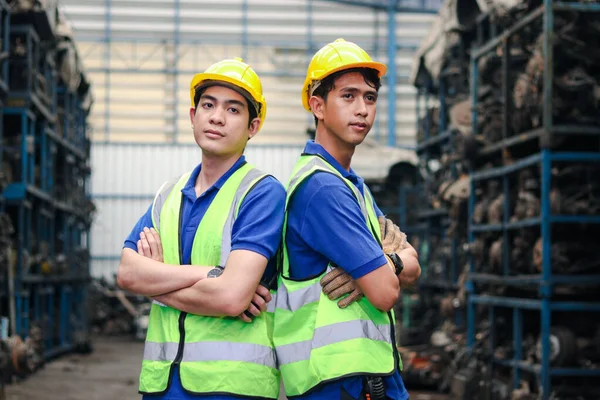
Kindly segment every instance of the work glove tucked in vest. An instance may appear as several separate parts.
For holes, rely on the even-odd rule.
[[[363,294],[350,275],[345,272],[339,267],[336,267],[319,281],[323,289],[323,293],[327,295],[330,300],[335,300],[345,295],[347,296],[338,301],[339,308],[345,308],[352,303],[360,299]],[[394,265],[387,255],[390,253],[398,253],[407,246],[407,235],[401,231],[399,227],[390,220],[380,215],[379,219],[382,241],[382,247],[391,270],[395,271]]]

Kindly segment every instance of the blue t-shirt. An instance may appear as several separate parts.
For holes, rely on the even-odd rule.
[[[262,280],[269,282],[276,272],[274,256],[280,244],[282,227],[284,218],[285,196],[285,190],[281,183],[274,178],[269,176],[259,182],[246,196],[240,206],[238,216],[233,225],[232,234],[231,250],[249,250],[260,254],[270,260]],[[217,182],[200,196],[196,196],[194,186],[201,169],[201,164],[194,169],[188,181],[181,191],[184,199],[181,239],[183,258],[183,264],[190,264],[193,241],[200,222],[219,190],[231,175],[246,162],[243,155]],[[181,386],[178,371],[175,367],[168,392],[161,396],[143,396],[144,400],[177,400],[198,399],[198,397],[185,393]],[[137,242],[144,227],[152,228],[151,205],[135,226],[125,241],[124,247],[137,251]],[[201,396],[205,400],[239,400],[239,397],[216,395],[214,396]]]
[[[300,280],[319,275],[325,270],[330,261],[343,269],[355,279],[359,278],[386,264],[386,259],[380,246],[365,223],[359,204],[353,194],[341,180],[332,174],[317,172],[305,180],[296,190],[289,204],[286,241],[290,263],[290,278]],[[363,388],[362,377],[352,377],[339,380],[323,385],[316,390],[297,399],[316,400],[339,399],[342,386],[353,398],[358,398]],[[338,171],[362,192],[364,180],[351,169],[347,171],[320,145],[309,140],[304,150],[304,154],[317,154],[323,157]],[[386,394],[390,399],[403,400],[409,398],[398,370],[391,376],[385,378]],[[375,204],[375,209],[378,216],[383,214]]]

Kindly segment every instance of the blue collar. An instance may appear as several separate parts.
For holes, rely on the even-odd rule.
[[[225,173],[209,188],[204,192],[205,194],[213,190],[219,190],[231,176],[235,172],[246,163],[244,154],[242,155],[230,169]],[[190,200],[195,201],[197,197],[195,190],[195,184],[201,170],[201,163],[195,167],[190,176],[187,182],[181,191],[184,196]]]
[[[345,178],[353,182],[355,186],[359,187],[362,192],[362,186],[364,181],[361,177],[356,174],[352,168],[348,171],[340,165],[338,161],[319,144],[312,140],[307,141],[303,154],[319,155],[322,157],[338,171]]]

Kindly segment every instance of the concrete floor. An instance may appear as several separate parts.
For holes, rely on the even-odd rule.
[[[64,356],[47,364],[44,368],[25,380],[6,386],[5,400],[140,400],[141,396],[137,394],[138,377],[143,349],[143,343],[133,341],[128,338],[97,338],[94,342],[94,353],[87,355],[72,354]],[[447,397],[432,394],[412,392],[410,400],[443,400]]]

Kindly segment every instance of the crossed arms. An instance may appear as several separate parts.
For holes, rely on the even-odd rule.
[[[163,262],[162,247],[158,233],[153,229],[145,228],[141,234],[137,252],[127,248],[123,250],[117,277],[118,286],[134,293],[148,296],[162,303],[179,310],[198,315],[211,316],[238,316],[247,323],[252,320],[244,314],[245,310],[256,317],[266,310],[266,305],[271,299],[269,290],[259,284],[268,261],[263,255],[247,250],[235,250],[230,253],[224,272],[220,277],[207,279],[207,273],[213,266],[175,265],[168,265]],[[391,309],[397,301],[400,287],[407,287],[415,283],[421,273],[416,251],[406,240],[405,235],[390,221],[380,217],[380,223],[385,253],[395,252],[402,259],[404,266],[402,273],[397,277],[393,274],[393,268],[388,260],[389,268],[379,268],[355,281],[339,268],[328,274],[321,281],[324,291],[333,301],[343,297],[338,304],[342,309],[365,295],[374,306],[385,311]]]
[[[238,316],[247,322],[251,320],[242,313],[246,310],[257,316],[266,309],[266,303],[271,300],[269,290],[258,285],[268,262],[266,257],[248,250],[233,250],[229,256],[223,274],[217,278],[206,278],[207,273],[215,266],[167,265],[162,260],[162,247],[158,233],[153,229],[145,228],[141,234],[137,253],[129,248],[123,249],[117,276],[117,282],[120,287],[133,293],[149,296],[155,300],[181,311],[204,316]]]

